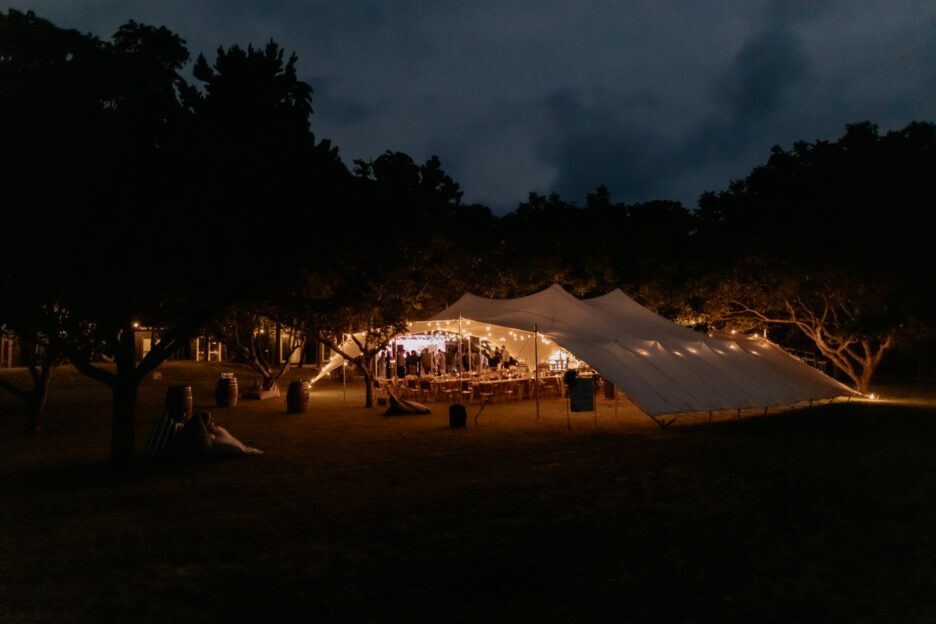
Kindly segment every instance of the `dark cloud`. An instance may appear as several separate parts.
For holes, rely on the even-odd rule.
[[[635,199],[650,196],[659,191],[657,169],[664,153],[665,141],[659,133],[637,121],[642,108],[653,103],[653,97],[615,97],[610,94],[592,94],[590,99],[564,89],[547,96],[543,103],[552,125],[552,131],[546,132],[539,145],[540,158],[557,168],[553,189],[569,199],[580,199],[601,184],[611,187],[619,199]]]
[[[336,142],[345,160],[375,157],[387,149],[406,151],[419,161],[436,152],[462,187],[467,201],[482,201],[503,212],[532,191],[557,191],[579,200],[598,184],[607,184],[619,199],[678,198],[691,205],[703,190],[723,188],[766,158],[772,145],[839,136],[847,123],[870,118],[886,130],[916,119],[936,120],[936,4],[930,0],[863,0],[859,2],[812,0],[723,0],[713,3],[655,0],[570,2],[566,0],[477,0],[467,3],[414,0],[385,1],[279,0],[8,0],[9,6],[33,10],[59,24],[107,37],[126,19],[166,25],[186,39],[193,54],[232,44],[262,44],[271,38],[299,56],[299,69],[315,90],[313,131]]]
[[[729,68],[719,85],[719,99],[723,100],[726,110],[735,124],[749,124],[764,116],[781,108],[788,92],[797,82],[805,77],[809,68],[809,60],[803,52],[801,43],[797,36],[787,28],[772,28],[759,33],[746,42],[731,61]]]

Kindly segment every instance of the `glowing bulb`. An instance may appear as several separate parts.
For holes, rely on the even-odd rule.
[[[134,321],[132,325],[134,329],[135,328],[139,328],[140,325],[139,322]]]
[[[868,399],[873,401],[878,399],[879,397],[880,396],[874,393],[872,393],[868,395]]]

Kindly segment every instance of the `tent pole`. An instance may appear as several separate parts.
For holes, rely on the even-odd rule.
[[[592,380],[593,407],[594,413],[594,425],[596,429],[597,427],[597,385],[595,382],[595,378],[593,375]]]
[[[347,382],[346,375],[347,365],[347,361],[344,361],[342,365],[343,375],[343,400],[346,401],[347,399]]]
[[[462,342],[463,338],[462,329],[462,317],[460,313],[458,321],[458,337],[459,335],[458,344],[457,360],[458,376],[458,390],[459,404],[461,404],[462,398],[462,372],[463,367],[462,354]]]
[[[539,339],[538,332],[538,325],[534,322],[534,389],[536,404],[536,419],[540,419],[540,405],[539,384],[538,351],[538,343]]]

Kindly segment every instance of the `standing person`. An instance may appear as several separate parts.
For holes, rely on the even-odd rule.
[[[423,349],[420,355],[420,376],[427,376],[432,375],[432,368],[433,359],[428,347]]]
[[[443,375],[447,372],[446,369],[446,360],[445,353],[441,349],[437,349],[434,354],[434,358],[435,373],[438,375]]]
[[[500,349],[495,347],[494,352],[488,360],[488,364],[491,369],[498,369],[500,362]]]
[[[405,359],[406,365],[406,373],[409,375],[418,375],[419,357],[415,350],[411,350]]]
[[[397,377],[403,379],[406,375],[406,355],[404,347],[400,344],[397,351],[396,360]]]

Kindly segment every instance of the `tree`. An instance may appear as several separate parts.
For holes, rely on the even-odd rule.
[[[860,393],[868,394],[873,376],[885,354],[904,340],[912,339],[917,328],[902,325],[903,312],[891,304],[890,298],[894,293],[891,283],[854,282],[850,276],[826,274],[805,277],[775,272],[769,280],[738,274],[732,279],[720,280],[714,295],[708,302],[708,310],[714,325],[729,326],[745,331],[753,329],[758,331],[770,326],[788,326],[799,330],[815,347],[826,358],[849,378]]]
[[[45,335],[81,372],[109,386],[113,394],[111,458],[123,464],[134,456],[136,389],[143,378],[233,300],[258,300],[288,277],[307,252],[301,245],[284,245],[279,237],[258,235],[270,222],[270,206],[292,208],[285,217],[306,219],[295,225],[305,231],[310,220],[297,197],[332,198],[329,179],[344,170],[329,143],[315,141],[308,129],[311,89],[296,78],[293,59],[284,63],[278,47],[272,42],[261,52],[223,52],[213,68],[200,61],[196,74],[208,84],[203,94],[186,82],[179,73],[189,57],[183,41],[168,30],[128,22],[107,42],[59,28],[33,15],[10,11],[0,21],[0,182],[9,196],[9,225],[20,234],[3,252],[3,283],[35,301],[31,314]],[[159,342],[141,359],[135,351],[134,328],[137,323],[161,328]],[[106,356],[114,365],[99,363],[98,356]]]
[[[293,354],[302,348],[306,339],[301,330],[302,323],[298,317],[285,314],[282,308],[269,307],[265,310],[235,304],[211,323],[212,330],[227,347],[229,351],[256,371],[261,375],[259,390],[263,392],[274,390],[279,379],[288,371]],[[285,353],[281,352],[281,337],[285,328],[287,336]]]
[[[24,431],[32,434],[39,430],[42,416],[44,412],[52,377],[54,370],[62,361],[62,354],[47,339],[43,333],[34,327],[19,323],[13,333],[19,342],[21,357],[29,375],[31,387],[25,388],[0,378],[0,387],[25,403],[27,407],[27,413],[24,423]]]
[[[705,270],[711,276],[729,276],[733,279],[709,280],[711,297],[707,312],[714,321],[744,319],[796,328],[853,381],[858,390],[866,393],[884,354],[919,335],[920,330],[936,327],[936,303],[928,250],[936,191],[936,129],[930,124],[915,123],[882,136],[871,123],[849,124],[844,135],[834,142],[796,143],[790,152],[775,146],[768,161],[724,192],[704,194],[700,202],[696,253],[706,255]]]
[[[436,156],[419,166],[406,154],[389,151],[371,162],[358,161],[344,221],[333,230],[330,251],[323,255],[306,285],[305,317],[320,340],[359,369],[366,382],[365,405],[373,404],[373,359],[405,325],[406,319],[431,315],[483,274],[482,268],[492,257],[486,250],[494,246],[494,220],[487,208],[461,205],[461,190],[445,172]],[[347,336],[357,343],[360,358],[342,345]]]

